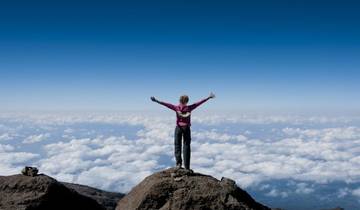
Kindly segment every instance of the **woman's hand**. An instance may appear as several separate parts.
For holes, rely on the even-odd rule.
[[[209,96],[209,98],[212,98],[210,99],[215,98],[215,94],[211,92]]]
[[[157,102],[157,99],[153,96],[152,95],[151,99],[153,102]]]

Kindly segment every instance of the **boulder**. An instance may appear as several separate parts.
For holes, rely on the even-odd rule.
[[[35,176],[27,176],[18,174],[20,175],[0,176],[0,210],[66,210],[77,210],[81,209],[92,210],[105,210],[105,208],[95,201],[95,200],[80,194],[74,190],[68,188],[61,183],[50,177],[42,174]]]
[[[198,173],[193,173],[184,169],[171,168],[166,170],[158,172],[145,178],[141,183],[136,186],[124,197],[119,201],[116,210],[191,210],[269,210],[271,209],[257,202],[247,193],[236,185],[235,181],[228,178],[223,178],[220,180],[210,176]]]
[[[33,177],[38,175],[38,169],[35,167],[26,166],[22,169],[21,173],[26,176],[31,176]]]

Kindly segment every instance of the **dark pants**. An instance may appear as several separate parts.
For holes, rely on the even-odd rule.
[[[182,164],[181,152],[182,142],[182,137],[183,139],[183,151],[184,165],[186,169],[190,169],[190,163],[191,151],[190,147],[191,141],[191,133],[190,126],[176,126],[175,131],[174,140],[175,150],[175,154],[176,164]]]

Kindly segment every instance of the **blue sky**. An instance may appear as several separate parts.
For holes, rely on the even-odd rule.
[[[213,90],[219,98],[208,106],[209,109],[238,109],[302,111],[306,110],[358,111],[360,100],[358,96],[360,72],[360,13],[360,3],[353,1],[153,1],[10,1],[1,3],[0,12],[0,90],[2,110],[61,109],[129,110],[136,109],[157,109],[147,100],[152,94],[163,100],[175,102],[180,94],[187,93],[194,100],[205,96]]]

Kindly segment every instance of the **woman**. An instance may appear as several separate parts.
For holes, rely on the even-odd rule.
[[[191,124],[191,112],[200,105],[212,98],[215,98],[215,96],[212,92],[208,97],[196,103],[189,105],[187,105],[189,98],[187,95],[180,96],[179,105],[175,105],[157,100],[153,95],[151,98],[151,100],[167,107],[175,111],[177,116],[175,132],[174,139],[175,150],[176,168],[180,169],[182,166],[181,150],[182,142],[183,137],[183,153],[184,163],[185,169],[190,170],[190,156],[191,148],[190,150],[191,136],[191,132],[190,128]]]

